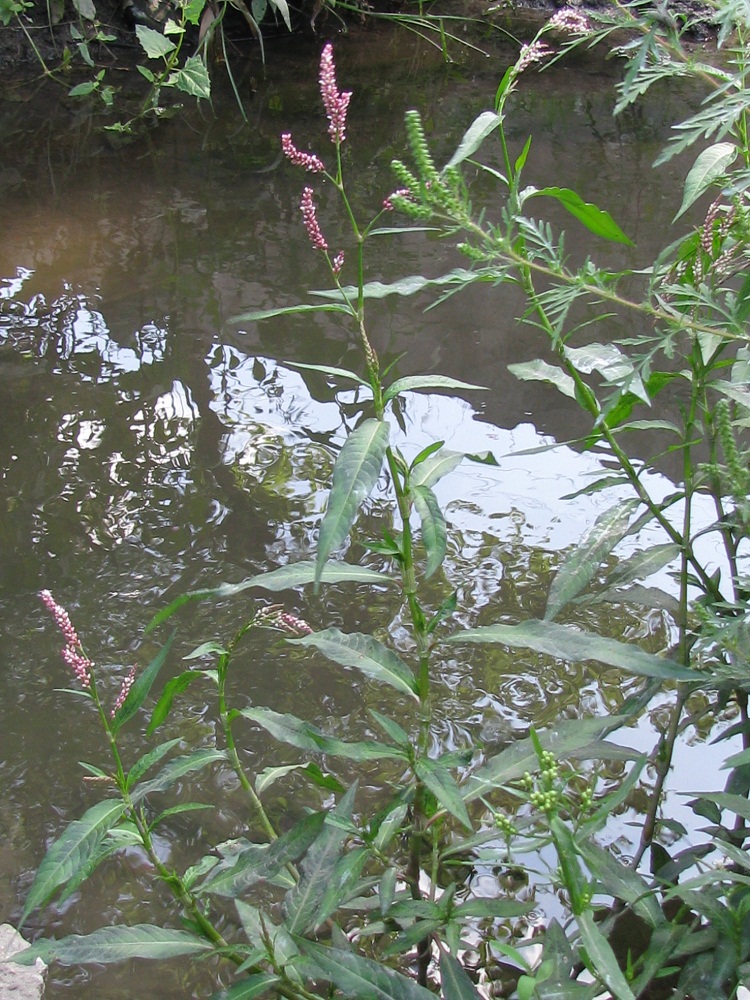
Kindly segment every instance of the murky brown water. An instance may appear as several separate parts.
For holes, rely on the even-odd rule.
[[[111,679],[113,698],[127,665],[147,662],[159,641],[142,635],[153,613],[183,591],[243,577],[311,555],[336,445],[357,412],[356,399],[317,375],[292,370],[283,360],[356,366],[348,334],[331,319],[282,319],[257,326],[230,322],[238,312],[296,302],[327,279],[304,234],[297,205],[305,177],[277,160],[279,134],[289,128],[302,148],[326,148],[316,86],[318,45],[285,39],[270,46],[266,77],[255,63],[243,84],[250,122],[244,127],[221,85],[215,112],[190,110],[135,144],[119,148],[98,138],[87,118],[71,107],[47,120],[39,115],[47,96],[3,107],[0,270],[0,612],[2,616],[0,694],[0,920],[13,920],[48,841],[93,800],[77,761],[100,761],[105,749],[85,705],[56,690],[70,683],[58,656],[58,637],[35,595],[46,586],[69,608],[91,655]],[[397,372],[435,371],[491,386],[482,397],[413,396],[405,412],[410,452],[439,437],[455,450],[493,450],[500,468],[465,467],[439,485],[452,530],[444,577],[459,591],[460,620],[471,624],[540,613],[559,552],[578,538],[609,499],[561,502],[601,460],[569,449],[529,457],[503,457],[549,440],[574,438],[584,429],[576,410],[554,391],[514,380],[505,367],[541,351],[533,333],[515,322],[518,302],[507,292],[483,288],[424,314],[429,298],[383,300],[371,313],[371,337],[385,362],[406,351]],[[610,211],[638,244],[623,263],[647,263],[677,205],[684,164],[648,169],[681,100],[663,92],[636,111],[612,121],[611,68],[591,59],[527,78],[514,101],[510,135],[519,146],[534,133],[528,182],[568,185]],[[354,201],[365,217],[394,186],[388,162],[403,151],[402,113],[410,106],[422,110],[440,159],[449,155],[470,119],[489,105],[511,51],[494,41],[491,59],[459,53],[453,66],[406,34],[356,31],[335,41],[340,85],[353,90],[346,165]],[[599,678],[537,658],[481,649],[439,664],[439,711],[444,742],[460,745],[489,723],[511,731],[618,705],[630,684],[611,672]],[[367,707],[391,696],[313,657],[276,649],[258,638],[236,659],[236,698],[303,715],[336,732],[365,731]],[[56,935],[90,930],[108,921],[149,921],[166,911],[159,887],[124,861],[111,864],[66,905],[34,914],[28,930]],[[215,986],[214,970],[175,963],[167,970],[131,965],[109,969],[54,970],[49,999],[208,996]],[[287,606],[321,628],[374,629],[406,644],[396,596],[333,586],[316,598],[307,592],[285,594]],[[411,235],[377,247],[369,278],[438,273],[465,262],[446,245]],[[182,615],[170,672],[200,640],[229,637],[252,605],[246,596],[233,602],[195,606]],[[219,773],[207,783],[217,809],[208,819],[175,821],[182,858],[203,838],[237,835],[245,821],[231,781]],[[179,706],[171,729],[192,745],[214,738],[210,692],[197,689]],[[609,609],[607,628],[665,644],[666,624],[660,617]],[[248,730],[241,738],[256,766],[295,759]],[[329,191],[321,194],[321,220],[333,244],[342,227]],[[588,250],[579,230],[566,221],[572,254]],[[124,738],[126,753],[138,754],[144,739],[135,729]],[[355,540],[347,557],[379,565]],[[271,809],[294,809],[292,792]]]

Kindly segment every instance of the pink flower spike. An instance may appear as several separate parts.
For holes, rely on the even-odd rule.
[[[334,275],[338,275],[341,271],[343,267],[345,260],[345,255],[343,251],[340,251],[334,258],[332,264],[332,268]]]
[[[590,32],[591,27],[587,17],[580,11],[570,7],[566,7],[557,11],[549,21],[547,27],[560,30],[567,33],[584,35]]]
[[[516,69],[517,73],[521,73],[529,66],[544,59],[553,54],[554,50],[545,43],[537,40],[529,44],[523,44],[520,51],[519,58],[516,64]]]
[[[387,211],[393,211],[395,207],[393,201],[394,198],[403,198],[410,199],[412,198],[411,191],[407,188],[402,188],[394,191],[383,201],[383,209]]]
[[[302,152],[293,144],[291,134],[286,133],[281,135],[281,142],[283,154],[289,159],[292,164],[303,167],[310,172],[325,172],[325,166],[321,160],[314,154]]]
[[[84,689],[88,689],[91,684],[91,671],[94,665],[85,655],[77,633],[66,610],[56,602],[49,590],[43,590],[39,596],[52,615],[65,641],[65,645],[61,652],[63,660],[71,669]]]
[[[305,186],[300,205],[303,215],[304,224],[313,247],[325,251],[329,249],[326,241],[320,229],[317,219],[317,210],[313,200],[313,189]]]
[[[113,719],[120,708],[121,708],[127,697],[134,682],[136,673],[136,666],[132,666],[128,674],[123,681],[120,692],[110,713]]]
[[[328,132],[334,143],[339,144],[345,141],[346,120],[349,103],[352,96],[351,92],[339,92],[336,81],[332,43],[327,43],[322,51],[320,65],[319,85],[324,106],[329,122]]]

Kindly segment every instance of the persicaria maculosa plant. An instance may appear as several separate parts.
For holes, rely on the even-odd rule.
[[[334,995],[429,1000],[437,988],[446,1000],[486,998],[491,967],[505,963],[511,997],[634,1000],[674,977],[678,995],[732,997],[749,959],[746,838],[742,824],[723,824],[723,810],[746,819],[750,726],[747,713],[747,452],[743,439],[750,412],[747,318],[748,149],[744,73],[748,25],[740,22],[731,70],[715,70],[683,53],[678,30],[618,4],[594,26],[577,10],[559,10],[522,50],[499,84],[493,109],[478,115],[443,168],[435,164],[417,111],[406,114],[411,163],[394,162],[398,186],[369,225],[358,223],[348,198],[341,156],[352,94],[338,90],[332,46],[323,48],[319,80],[332,154],[299,151],[290,133],[280,139],[285,157],[312,177],[301,193],[302,221],[314,251],[324,255],[334,286],[319,303],[245,315],[245,322],[325,312],[346,323],[362,350],[362,371],[303,365],[360,389],[366,403],[337,457],[314,558],[228,585],[187,594],[155,617],[155,628],[189,601],[331,583],[398,585],[412,644],[405,653],[373,635],[312,626],[277,605],[256,605],[230,641],[204,643],[186,657],[191,666],[167,682],[151,716],[151,734],[168,720],[174,700],[197,682],[216,689],[218,742],[175,757],[180,738],[159,743],[126,770],[117,745],[118,730],[143,706],[172,641],[139,676],[127,675],[112,714],[99,701],[95,672],[67,615],[45,594],[66,641],[64,658],[95,705],[113,755],[113,770],[85,765],[109,791],[54,842],[32,885],[22,919],[57,895],[72,892],[101,861],[126,846],[143,852],[181,909],[183,927],[113,926],[84,937],[38,943],[22,955],[68,962],[182,955],[218,955],[235,966],[235,982],[221,997],[246,1000],[264,993],[303,1000]],[[506,281],[525,291],[528,318],[548,336],[549,356],[513,367],[519,378],[545,381],[577,402],[592,419],[588,443],[604,446],[617,470],[580,492],[619,488],[621,495],[562,563],[553,581],[543,619],[455,630],[456,592],[439,593],[449,530],[433,486],[466,457],[434,443],[410,458],[396,444],[390,420],[394,401],[404,393],[433,389],[480,389],[437,374],[392,377],[393,365],[382,366],[366,324],[367,297],[378,293],[365,280],[367,246],[393,232],[376,229],[381,213],[393,209],[462,235],[457,249],[471,264],[444,277],[450,291],[480,280],[497,292]],[[626,28],[634,34],[618,53],[630,60],[619,102],[634,100],[654,79],[691,73],[715,88],[714,119],[694,115],[677,135],[716,138],[688,174],[681,214],[711,189],[714,200],[699,228],[670,245],[647,272],[640,299],[621,290],[625,275],[570,260],[550,225],[526,213],[552,198],[599,239],[631,243],[610,215],[567,188],[522,186],[531,140],[512,152],[505,125],[510,98],[531,66],[559,56],[547,39],[563,38],[563,50]],[[479,747],[444,748],[432,713],[439,645],[455,651],[461,643],[494,643],[618,669],[643,679],[612,715],[559,722],[494,754]],[[343,740],[298,716],[252,705],[230,709],[227,684],[234,655],[247,633],[272,628],[297,647],[312,649],[399,698],[398,718],[371,708],[372,737]],[[705,712],[733,703],[744,747],[728,761],[730,785],[697,799],[696,809],[713,822],[707,847],[727,862],[721,869],[699,870],[703,854],[696,847],[672,859],[659,841],[670,761],[692,697],[701,690]],[[160,861],[152,835],[168,816],[206,806],[155,801],[181,778],[210,766],[233,768],[248,802],[247,836],[213,847],[181,872]],[[637,602],[641,580],[671,565],[679,593],[670,599],[676,640],[658,654],[586,628],[578,613],[593,601]],[[558,891],[567,926],[554,919],[532,940],[523,922],[534,894],[521,898],[507,878],[491,898],[475,895],[471,867],[518,873],[531,856],[534,880]],[[627,433],[662,430],[683,460],[683,480],[665,500],[649,493],[649,462],[629,451]],[[368,547],[380,568],[332,560],[379,482],[389,491],[393,509]],[[671,699],[667,724],[650,760],[604,738],[639,715],[663,689]],[[637,789],[648,798],[643,828],[630,860],[602,846],[602,830]],[[293,773],[308,780],[311,805],[290,828],[281,828],[266,803],[267,791]],[[713,573],[699,556],[693,506],[700,495],[711,495],[727,570]],[[241,735],[248,722],[294,750],[298,758],[249,774]],[[353,248],[330,248],[318,213],[315,184],[333,184],[349,223]],[[590,329],[614,310],[634,312],[645,330],[634,342],[595,341]],[[502,211],[488,219],[469,202],[470,173],[488,169],[502,191]],[[337,762],[377,769],[382,784],[374,806],[337,772]],[[614,547],[647,524],[659,527],[665,540],[614,562]],[[617,922],[624,911],[646,929],[637,949],[617,942]],[[656,397],[675,388],[682,424],[652,415]],[[474,157],[488,138],[498,139],[501,169],[486,167]],[[610,758],[626,764],[614,787],[602,774]],[[419,275],[393,291],[425,287]]]

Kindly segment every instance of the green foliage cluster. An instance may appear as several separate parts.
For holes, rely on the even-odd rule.
[[[318,224],[312,187],[302,197],[308,236],[328,262],[334,285],[313,303],[246,315],[245,321],[327,310],[349,323],[362,351],[361,371],[303,365],[360,388],[361,417],[338,453],[315,558],[223,587],[186,594],[155,617],[155,629],[192,601],[346,581],[359,587],[392,585],[402,602],[413,645],[408,655],[374,635],[311,628],[277,607],[261,605],[229,642],[200,645],[189,668],[167,683],[150,717],[152,734],[168,719],[175,700],[198,682],[214,688],[220,736],[216,743],[173,757],[179,740],[161,742],[126,768],[118,746],[118,731],[142,709],[170,648],[168,642],[111,715],[100,702],[94,675],[84,694],[93,701],[113,755],[110,770],[86,764],[108,793],[58,837],[37,872],[21,920],[53,899],[70,896],[98,865],[127,846],[144,853],[182,910],[183,927],[119,926],[31,946],[16,961],[109,962],[134,957],[219,956],[235,966],[235,983],[216,997],[247,1000],[268,993],[299,1000],[338,996],[425,1000],[437,990],[447,1000],[486,997],[488,967],[499,960],[515,972],[509,993],[521,1000],[659,997],[730,998],[750,979],[750,861],[746,852],[750,788],[748,512],[750,393],[748,225],[750,174],[747,73],[750,27],[748,5],[722,0],[716,11],[723,65],[712,65],[683,48],[680,25],[637,2],[600,12],[592,24],[570,10],[555,14],[502,77],[492,109],[477,116],[442,169],[434,160],[417,113],[406,116],[410,160],[393,164],[400,187],[387,202],[418,222],[396,233],[433,229],[455,242],[470,264],[431,282],[417,274],[387,285],[366,282],[366,248],[395,232],[376,219],[361,228],[347,196],[341,151],[347,102],[330,76],[322,90],[336,166],[324,173],[341,198],[354,246],[354,265],[331,253]],[[404,394],[432,389],[480,390],[440,375],[397,377],[383,368],[367,332],[367,302],[388,294],[411,295],[431,284],[452,295],[475,283],[521,288],[528,304],[523,319],[547,335],[547,355],[512,366],[518,379],[540,380],[574,400],[591,419],[584,446],[605,445],[615,470],[579,492],[629,488],[631,496],[604,512],[557,571],[542,619],[461,629],[452,622],[458,596],[448,589],[435,601],[449,528],[433,487],[462,461],[492,461],[491,456],[457,454],[438,440],[410,460],[391,442],[390,419]],[[700,226],[669,243],[646,270],[630,275],[571,260],[551,223],[529,214],[554,201],[599,240],[630,242],[610,214],[565,188],[525,186],[522,179],[533,141],[511,154],[505,130],[513,95],[532,65],[613,38],[624,68],[617,108],[637,100],[654,82],[693,75],[707,87],[700,111],[679,123],[661,161],[699,143],[677,218],[708,194],[713,199]],[[433,660],[437,646],[461,651],[480,643],[530,650],[570,662],[596,662],[642,679],[616,714],[561,722],[496,752],[441,747],[433,713]],[[236,649],[249,630],[268,628],[385,688],[403,704],[398,718],[371,709],[374,738],[339,740],[300,717],[259,706],[229,707],[226,687]],[[183,801],[164,809],[154,799],[185,776],[217,764],[233,768],[249,803],[248,837],[217,846],[182,871],[163,863],[152,839],[168,816],[209,806]],[[726,786],[696,793],[692,809],[709,823],[702,842],[669,855],[659,836],[683,832],[663,811],[672,757],[680,732],[730,704],[738,721],[721,738],[741,741],[725,762]],[[660,655],[571,624],[575,613],[595,600],[671,608],[676,641]],[[385,479],[394,510],[368,548],[382,559],[382,571],[333,560],[377,484]],[[528,865],[554,856],[545,876],[566,914],[531,939],[520,923],[531,904],[518,893]],[[263,804],[268,789],[295,772],[332,799],[321,809],[317,791],[290,830],[277,831]],[[607,823],[636,790],[646,767],[652,771],[638,844],[627,860],[603,845]],[[234,733],[247,722],[299,752],[300,761],[248,774]],[[638,755],[610,738],[649,708],[658,692],[665,705],[663,734],[650,756]],[[642,431],[654,432],[681,461],[682,481],[662,500],[651,495],[648,473],[660,459],[633,445]],[[377,762],[382,781],[376,815],[363,815],[357,784],[343,781],[337,762],[359,767]],[[465,883],[467,869],[480,863],[509,873],[496,898],[479,897]],[[476,170],[491,174],[502,197],[494,216],[472,205],[470,179]],[[660,529],[663,541],[615,562],[615,548],[647,527]],[[639,334],[615,343],[605,333],[612,313],[637,315]],[[695,542],[708,533],[722,549],[722,568],[707,566]],[[677,596],[643,585],[649,575],[670,567]],[[713,524],[695,528],[695,504],[708,495],[716,509]],[[503,169],[490,168],[475,156],[487,141],[498,142]],[[677,419],[652,417],[654,403],[672,395]],[[623,765],[619,782],[600,782],[601,769],[612,760]],[[311,159],[290,144],[288,158],[305,166]],[[234,923],[225,921],[227,899],[233,903]],[[353,267],[354,284],[341,279]]]

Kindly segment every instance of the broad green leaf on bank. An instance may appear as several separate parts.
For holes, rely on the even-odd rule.
[[[699,154],[689,172],[685,182],[682,204],[673,221],[677,220],[706,190],[723,177],[727,169],[736,159],[738,152],[738,148],[734,143],[726,142],[720,142],[710,146]]]
[[[343,949],[331,948],[299,938],[297,944],[309,960],[314,971],[313,976],[331,982],[347,997],[358,1000],[435,1000],[435,994],[388,966]]]
[[[406,754],[399,748],[373,741],[346,742],[337,738],[325,735],[319,728],[290,714],[281,714],[269,709],[251,707],[240,711],[236,714],[259,724],[276,739],[303,750],[335,756],[340,756],[357,761],[368,761],[386,758],[406,760]]]
[[[80,819],[70,823],[50,847],[40,865],[28,893],[19,923],[20,929],[32,911],[46,904],[63,885],[88,863],[90,858],[99,848],[110,830],[116,826],[125,810],[124,803],[118,799],[107,799],[89,808]]]
[[[608,240],[634,246],[633,242],[624,233],[607,212],[590,203],[585,202],[578,194],[570,189],[552,186],[541,189],[527,188],[522,194],[522,199],[545,196],[554,198],[571,214],[594,234]]]
[[[359,508],[375,487],[380,474],[389,438],[389,427],[385,421],[370,418],[366,420],[348,436],[334,465],[332,484],[328,505],[319,533],[316,562],[315,585],[320,582],[323,568],[332,552],[344,542],[355,519]]]
[[[467,642],[498,643],[514,648],[525,648],[571,662],[596,661],[632,674],[668,681],[700,682],[706,680],[705,675],[682,666],[664,657],[649,653],[634,645],[552,622],[531,619],[518,625],[496,625],[474,628],[448,637],[445,641],[451,643]]]
[[[475,153],[481,146],[487,137],[500,126],[503,120],[502,115],[492,111],[483,111],[471,124],[463,136],[456,150],[443,168],[443,172],[457,166]]]
[[[579,595],[590,582],[604,560],[628,532],[631,518],[641,503],[638,499],[630,499],[604,512],[577,545],[567,556],[552,581],[545,611],[545,619],[551,620],[572,600]]]
[[[601,979],[617,1000],[636,1000],[618,964],[617,960],[610,944],[595,922],[593,910],[589,908],[577,915],[577,921],[591,970]]]
[[[284,365],[294,369],[309,370],[336,377],[354,381],[371,390],[369,383],[357,374],[349,370],[331,366],[314,364],[307,364],[296,362],[284,361]]]
[[[526,771],[533,771],[538,765],[538,758],[531,737],[516,742],[490,759],[467,780],[463,794],[464,802],[473,801],[493,789],[502,786],[523,776]],[[606,736],[629,721],[629,716],[609,716],[601,718],[588,718],[562,721],[553,728],[537,734],[538,739],[544,749],[554,753],[561,760],[575,755],[579,759],[584,759],[587,747],[600,741]]]
[[[175,49],[176,45],[162,34],[160,32],[141,24],[137,24],[135,29],[138,40],[141,46],[148,58],[153,59],[161,58],[167,55]]]
[[[421,529],[422,539],[427,555],[427,560],[424,573],[426,580],[442,565],[447,551],[447,531],[445,519],[439,503],[434,493],[427,485],[412,486],[410,495],[421,521]]]
[[[185,604],[195,600],[222,599],[235,596],[249,589],[255,588],[276,592],[314,583],[316,575],[316,566],[313,561],[303,560],[254,576],[235,584],[222,584],[216,587],[194,591],[181,595],[154,616],[146,631],[151,631],[170,617]],[[371,584],[394,582],[391,578],[382,572],[358,565],[340,562],[327,564],[322,571],[321,582],[333,584],[347,582]]]
[[[212,951],[215,947],[205,940],[185,931],[144,924],[130,926],[122,925],[101,928],[88,935],[71,935],[58,940],[41,940],[31,947],[12,956],[11,961],[24,965],[32,965],[38,957],[48,964],[53,961],[63,965],[95,963],[100,964],[109,964],[134,958],[163,959]]]
[[[211,98],[211,82],[207,68],[200,55],[191,55],[186,60],[184,66],[171,74],[167,81],[167,85],[174,87],[182,92],[194,97],[207,100]]]
[[[175,636],[175,631],[170,637],[143,672],[137,676],[125,700],[115,714],[110,727],[115,733],[131,718],[135,715],[143,704],[166,659]]]
[[[287,894],[284,901],[285,927],[291,935],[306,933],[315,929],[330,913],[323,913],[321,908],[348,835],[344,824],[340,825],[327,821],[333,819],[351,821],[357,786],[355,782],[332,811],[319,834],[300,863],[300,880]]]
[[[488,391],[487,387],[480,385],[469,383],[443,375],[418,375],[416,376],[407,376],[396,380],[386,389],[383,395],[384,404],[403,392],[427,389],[446,389]]]
[[[396,653],[370,635],[359,633],[344,633],[334,627],[287,641],[293,645],[316,647],[330,659],[339,664],[356,669],[367,676],[388,684],[402,693],[417,698],[417,682],[411,670]]]
[[[328,304],[303,304],[266,310],[257,310],[237,315],[231,318],[231,322],[235,323],[246,322],[255,322],[287,315],[307,314],[317,312],[336,312],[350,314],[351,310],[346,305],[335,303]]]
[[[562,393],[570,398],[575,399],[575,384],[571,376],[557,366],[552,365],[540,359],[527,362],[510,364],[506,367],[518,380],[529,381],[544,381],[553,385]]]

